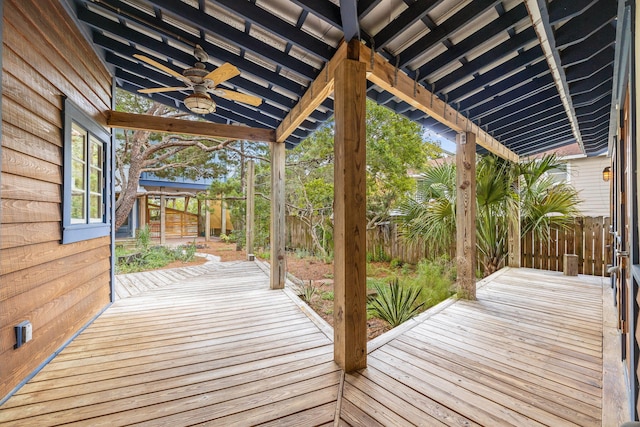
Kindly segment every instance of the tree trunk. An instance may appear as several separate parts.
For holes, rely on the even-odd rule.
[[[116,202],[115,225],[116,230],[124,224],[130,213],[134,205],[136,199],[142,166],[143,159],[139,158],[132,158],[132,159],[127,176],[127,185],[122,189]]]

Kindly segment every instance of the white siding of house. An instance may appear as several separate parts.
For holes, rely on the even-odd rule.
[[[596,157],[571,159],[567,161],[568,167],[568,180],[579,192],[580,197],[582,201],[578,207],[583,216],[609,216],[610,194],[610,182],[603,182],[602,175],[603,170],[606,166],[610,166],[610,159],[605,156],[600,156]]]

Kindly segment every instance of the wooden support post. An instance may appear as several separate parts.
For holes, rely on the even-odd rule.
[[[147,224],[147,197],[146,195],[139,197],[139,220],[138,229],[143,229]]]
[[[211,229],[211,204],[209,200],[206,201],[205,216],[205,230],[204,232],[205,236],[205,240],[206,242],[210,241]]]
[[[457,187],[456,196],[456,229],[457,293],[460,299],[476,300],[475,268],[476,250],[476,180],[475,171],[476,167],[475,134],[468,132],[462,132],[457,134],[456,143],[456,183]]]
[[[352,372],[366,367],[367,359],[366,262],[366,126],[365,122],[366,110],[366,64],[352,59],[358,59],[360,42],[356,40],[349,43],[347,58],[338,65],[335,74],[334,201],[334,360],[345,372]]]
[[[166,243],[166,199],[165,195],[161,195],[160,198],[160,244],[163,245]]]
[[[508,230],[508,267],[521,268],[521,255],[522,249],[521,244],[522,240],[521,235],[521,216],[520,203],[518,199],[518,203],[514,204],[512,212],[509,213]],[[516,189],[519,189],[519,183],[515,183]]]
[[[224,198],[224,194],[221,194],[220,206],[221,214],[221,228],[220,235],[226,235],[226,207]]]
[[[246,190],[246,254],[248,260],[253,260],[254,248],[254,227],[255,205],[255,162],[252,160],[247,161],[246,182],[247,189]]]
[[[270,289],[283,289],[285,285],[286,264],[285,253],[285,235],[286,231],[285,226],[285,143],[271,143],[271,211],[270,234],[270,250],[271,254]]]

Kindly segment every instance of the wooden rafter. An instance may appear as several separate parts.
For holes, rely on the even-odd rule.
[[[360,61],[367,63],[367,79],[373,83],[416,108],[428,114],[435,119],[458,132],[470,132],[476,134],[476,143],[493,153],[501,157],[514,162],[519,162],[519,156],[498,141],[477,125],[421,85],[416,83],[404,71],[398,70],[379,54],[374,55],[372,64],[371,57],[371,50],[362,44],[359,49]],[[337,64],[346,57],[346,43],[343,43],[295,107],[289,112],[276,131],[276,142],[282,142],[334,91],[334,74]]]
[[[334,56],[325,66],[319,75],[311,84],[298,103],[294,106],[283,120],[276,130],[276,142],[284,142],[307,117],[333,92],[334,86],[334,73],[337,66],[346,56],[346,43],[343,43],[338,49]]]
[[[470,132],[476,135],[476,143],[493,153],[501,157],[514,162],[519,161],[519,156],[510,150],[470,120],[440,99],[433,93],[417,83],[401,70],[397,69],[379,54],[374,54],[372,63],[371,50],[364,45],[360,50],[360,60],[367,63],[367,76],[368,80],[418,109],[428,114],[441,123],[458,132]]]
[[[254,141],[275,142],[275,131],[267,129],[213,123],[209,122],[192,121],[148,115],[128,113],[116,111],[111,111],[107,121],[107,125],[114,128],[138,130],[193,135],[208,137]]]

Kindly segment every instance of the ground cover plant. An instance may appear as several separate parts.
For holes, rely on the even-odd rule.
[[[184,244],[173,248],[157,245],[152,245],[149,228],[145,227],[139,231],[136,239],[136,243],[134,247],[116,246],[116,274],[132,273],[157,269],[164,268],[176,262],[183,263],[188,263],[194,261],[195,257],[196,247],[195,243]]]

